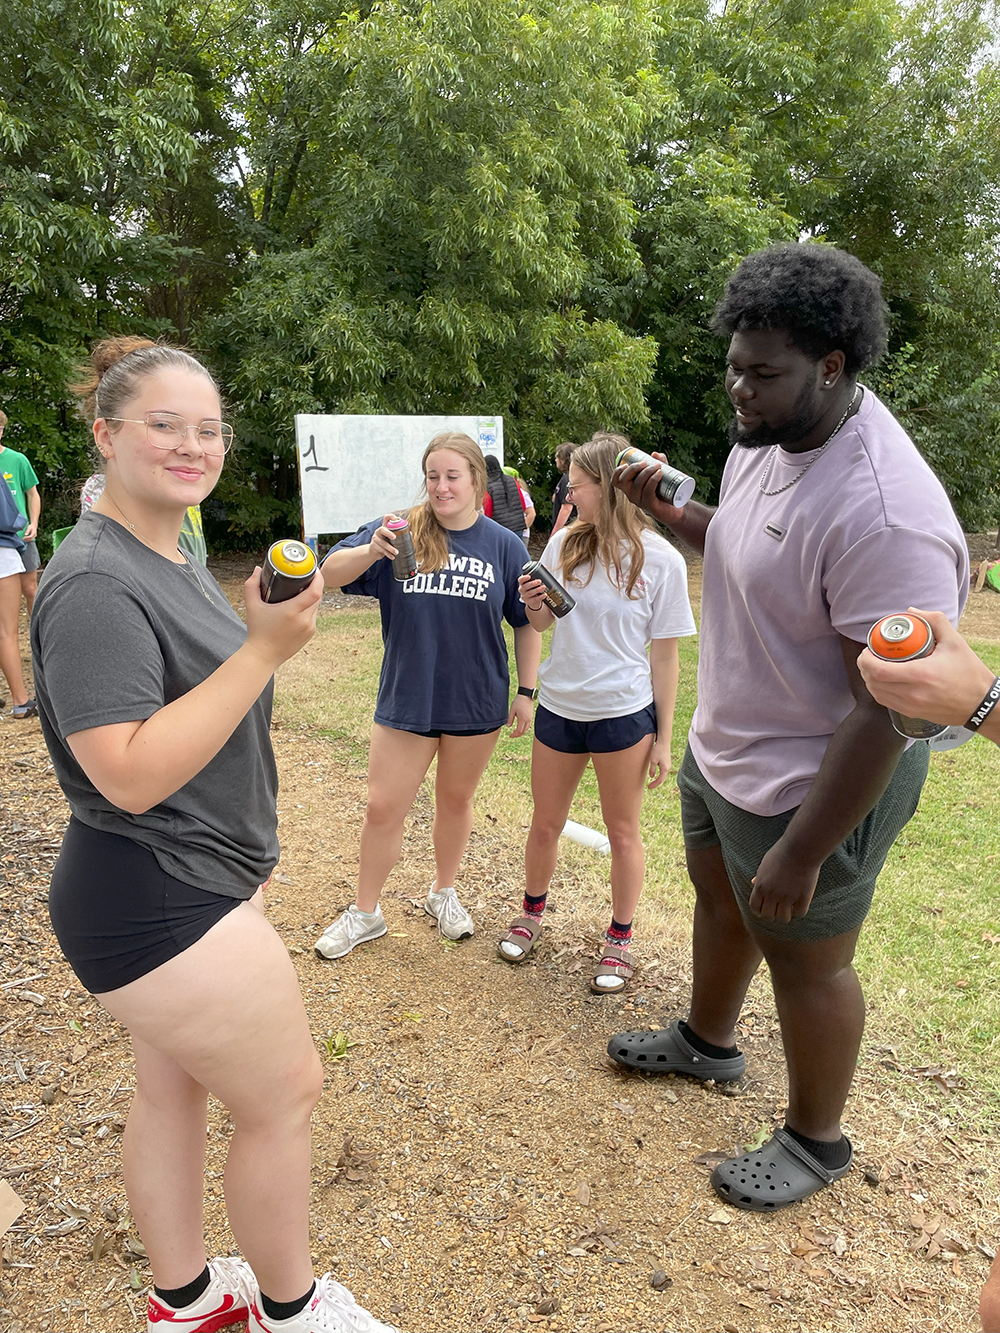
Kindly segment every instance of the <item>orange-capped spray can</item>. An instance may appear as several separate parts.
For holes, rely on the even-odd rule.
[[[870,651],[882,660],[900,662],[917,660],[930,655],[935,645],[933,633],[927,621],[911,613],[890,615],[877,622],[869,632],[867,642]],[[948,727],[923,719],[909,717],[889,708],[889,715],[895,729],[902,735],[910,739],[931,739],[945,731]]]
[[[260,584],[262,601],[273,603],[289,600],[309,586],[318,566],[314,552],[303,542],[296,540],[284,540],[272,544],[267,553],[261,573]]]

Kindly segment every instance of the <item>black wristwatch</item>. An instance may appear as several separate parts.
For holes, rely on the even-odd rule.
[[[528,698],[534,700],[537,698],[537,687],[531,688],[523,686],[519,686],[517,690],[517,694]]]

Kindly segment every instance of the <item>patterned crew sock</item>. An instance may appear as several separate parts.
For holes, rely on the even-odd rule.
[[[612,921],[606,933],[606,942],[618,948],[627,949],[631,943],[632,935],[632,921],[623,924],[612,917]]]
[[[547,892],[537,896],[532,896],[526,893],[523,900],[523,913],[534,917],[541,918],[545,910],[547,896]]]

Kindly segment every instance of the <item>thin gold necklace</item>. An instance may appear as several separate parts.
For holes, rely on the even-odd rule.
[[[184,555],[184,563],[176,567],[185,569],[191,573],[204,597],[214,605],[213,599],[207,590],[195,566],[178,546],[178,553]],[[132,521],[126,516],[112,496],[104,492],[104,496],[116,509],[133,535],[149,549],[154,550],[149,542],[138,530]],[[176,563],[170,561],[171,565]]]

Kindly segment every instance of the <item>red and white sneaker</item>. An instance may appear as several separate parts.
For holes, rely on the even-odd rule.
[[[299,1314],[284,1320],[271,1320],[263,1312],[259,1291],[255,1288],[250,1307],[247,1333],[400,1333],[394,1326],[384,1324],[358,1305],[350,1291],[337,1283],[329,1273],[316,1279],[315,1288],[311,1300]]]
[[[256,1284],[253,1273],[246,1261],[222,1257],[209,1261],[210,1283],[201,1297],[185,1307],[175,1308],[151,1291],[148,1298],[147,1333],[166,1333],[173,1328],[187,1333],[216,1333],[232,1324],[240,1323],[247,1319]]]

